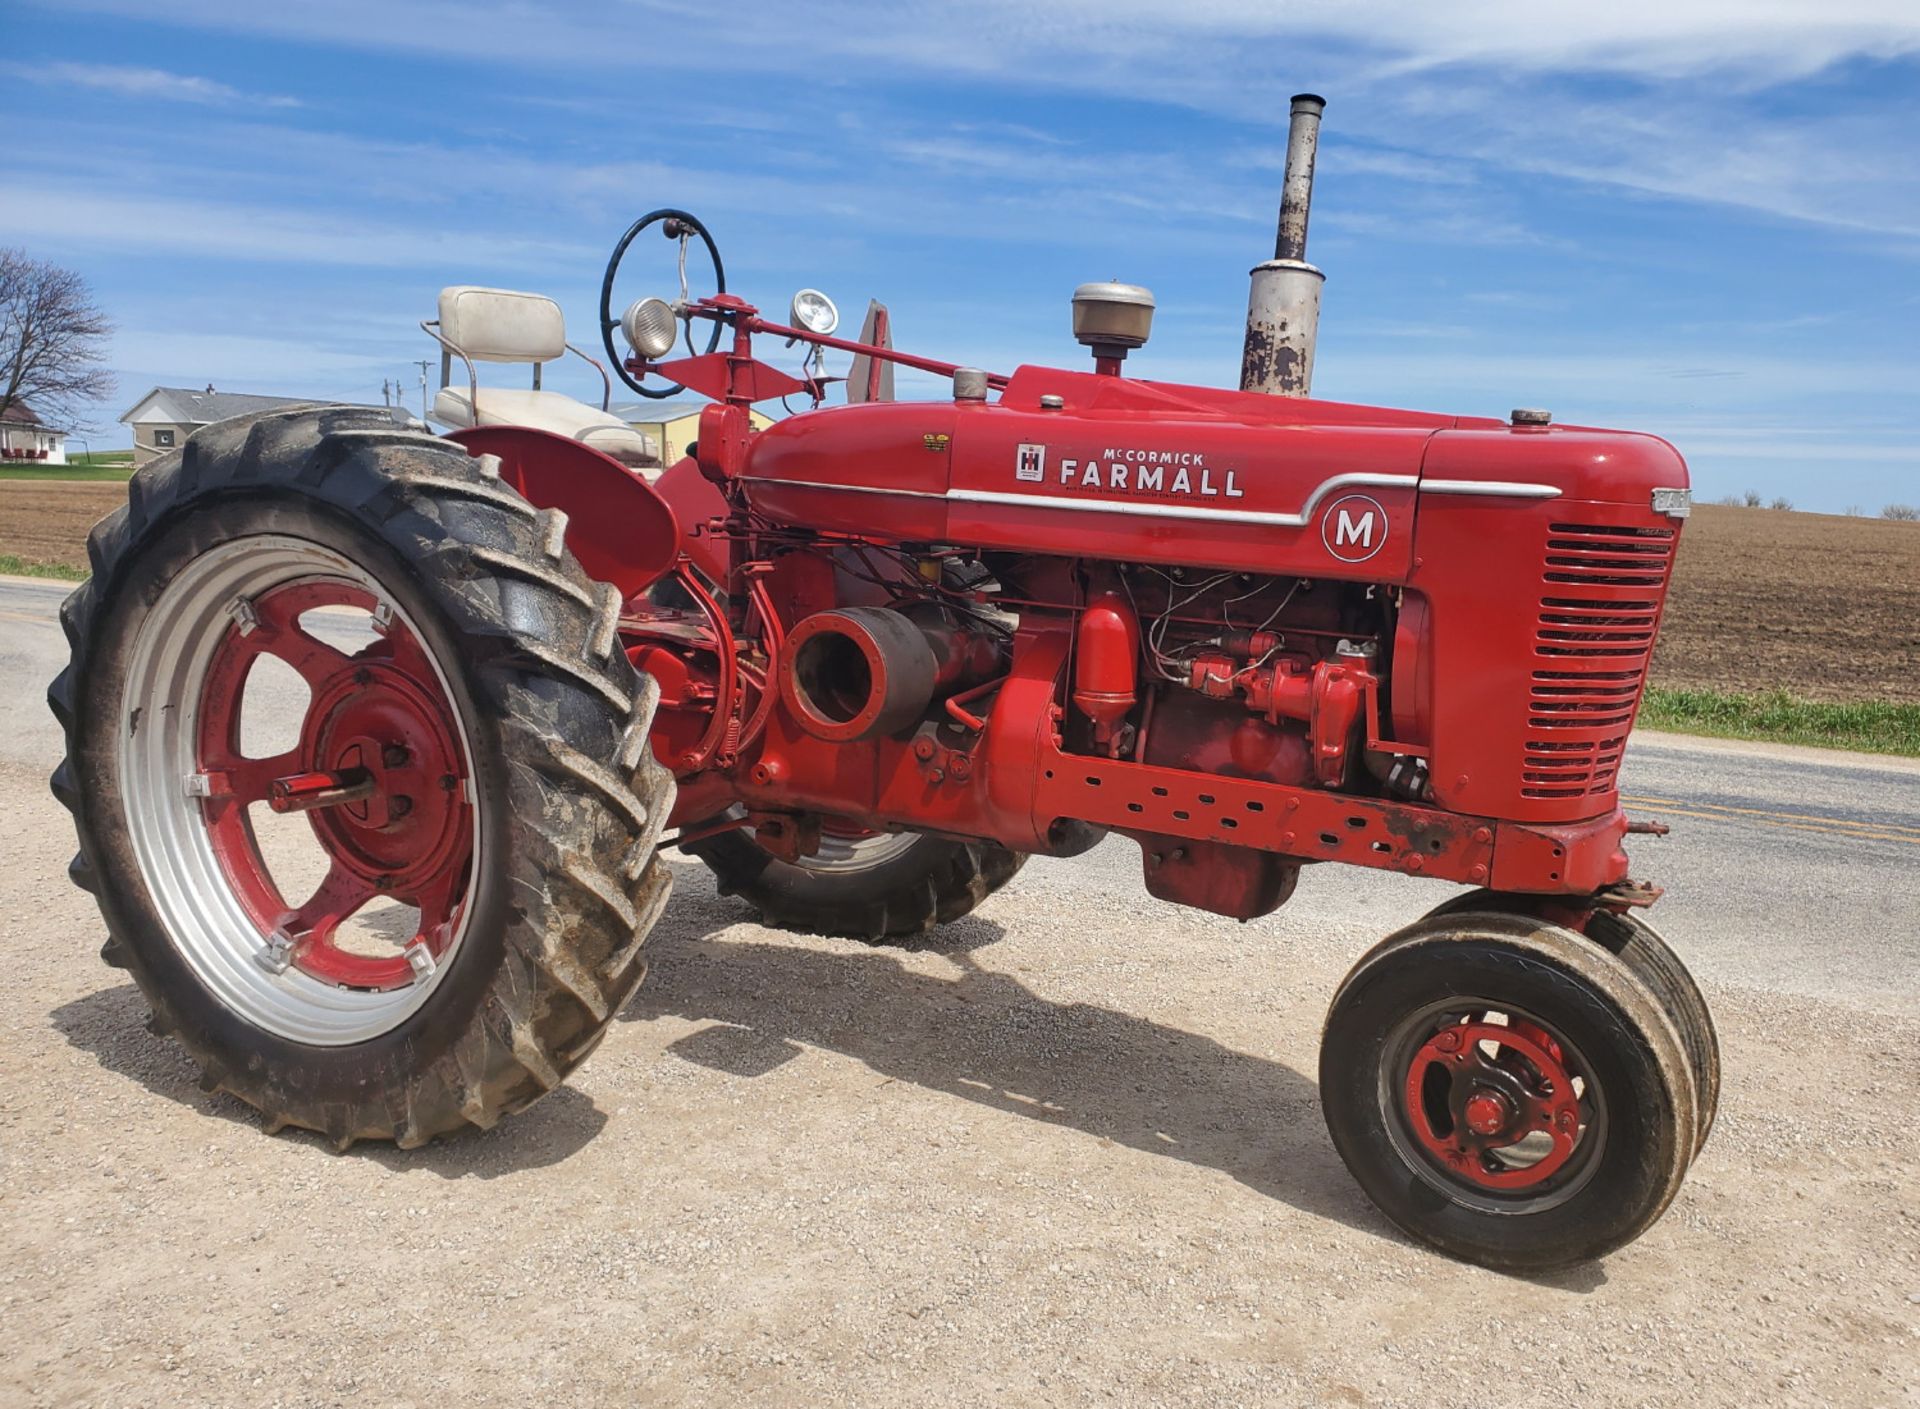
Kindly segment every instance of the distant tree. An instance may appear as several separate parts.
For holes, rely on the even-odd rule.
[[[1763,503],[1762,497],[1757,491],[1748,490],[1744,492],[1743,501],[1745,507],[1761,507]]]
[[[85,408],[111,394],[114,382],[104,366],[105,342],[113,327],[77,273],[31,257],[21,248],[0,248],[0,420],[19,403],[26,403],[44,424],[70,429],[83,425]]]
[[[1740,507],[1743,501],[1738,494],[1728,494],[1715,501],[1718,505],[1728,507]]]
[[[1768,506],[1771,510],[1790,511],[1793,507],[1792,502],[1783,496],[1774,498]]]
[[[1920,507],[1904,504],[1889,504],[1882,510],[1881,517],[1887,520],[1908,522],[1920,521]]]
[[[1863,512],[1862,506],[1856,505],[1847,505],[1844,510],[1845,516],[1852,517],[1860,517]]]

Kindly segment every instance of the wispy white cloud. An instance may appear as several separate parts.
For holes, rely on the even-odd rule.
[[[75,87],[110,93],[121,97],[222,107],[292,108],[303,106],[298,99],[289,96],[249,93],[208,78],[151,68],[68,62],[36,64],[9,62],[0,65],[0,71],[15,79],[22,79],[46,86]]]
[[[41,240],[61,248],[110,249],[189,255],[208,259],[355,267],[502,270],[577,265],[600,256],[597,248],[553,239],[469,230],[460,226],[399,225],[278,206],[260,206],[206,199],[43,185],[32,202],[18,203],[5,219],[9,239]]]

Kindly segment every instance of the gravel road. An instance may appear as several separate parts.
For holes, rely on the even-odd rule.
[[[45,784],[59,745],[40,695],[65,654],[53,613],[64,586],[0,579],[0,794],[7,804],[0,979],[0,1402],[9,1405],[1079,1405],[1920,1404],[1920,972],[1920,767],[1871,759],[1636,740],[1627,783],[1637,808],[1674,824],[1669,840],[1637,840],[1638,869],[1670,885],[1657,919],[1700,976],[1720,1024],[1727,1070],[1720,1125],[1673,1208],[1645,1238],[1600,1264],[1530,1281],[1451,1263],[1399,1237],[1356,1192],[1325,1138],[1312,1077],[1321,1012],[1346,965],[1377,937],[1445,897],[1442,885],[1323,868],[1279,914],[1245,927],[1152,902],[1139,886],[1134,848],[1113,842],[1077,862],[1036,862],[978,913],[924,946],[874,948],[766,930],[718,897],[701,866],[681,862],[647,985],[574,1084],[490,1133],[407,1153],[367,1146],[338,1157],[307,1135],[264,1136],[246,1108],[202,1094],[177,1048],[144,1030],[145,1006],[123,975],[98,963],[98,913],[64,878],[73,833]]]

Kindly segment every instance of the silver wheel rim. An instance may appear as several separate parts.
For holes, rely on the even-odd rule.
[[[855,874],[869,871],[888,864],[909,852],[921,839],[918,833],[875,833],[859,836],[838,835],[823,828],[818,849],[814,854],[800,858],[795,864],[808,871],[831,874]]]
[[[197,798],[188,794],[185,781],[198,770],[196,743],[205,679],[232,619],[229,609],[235,599],[249,600],[295,579],[332,578],[362,587],[390,610],[420,641],[447,700],[455,699],[444,670],[413,620],[372,575],[343,555],[316,542],[284,535],[260,535],[223,543],[195,559],[171,579],[143,619],[135,638],[118,717],[118,774],[131,847],[151,902],[176,952],[221,1005],[250,1024],[293,1042],[326,1047],[364,1043],[396,1028],[422,1007],[450,973],[471,923],[473,906],[465,905],[436,967],[408,987],[385,991],[334,987],[292,966],[274,974],[259,961],[268,939],[246,912],[218,859]],[[478,798],[473,799],[472,875],[481,875],[481,818]],[[468,777],[474,776],[471,743],[463,726],[456,729]]]

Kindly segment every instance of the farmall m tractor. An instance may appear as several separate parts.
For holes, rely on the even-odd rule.
[[[1276,258],[1256,268],[1238,391],[1127,379],[1122,359],[1147,339],[1153,300],[1133,285],[1083,286],[1072,311],[1093,368],[988,374],[834,336],[826,300],[807,295],[782,325],[728,291],[710,232],[684,211],[654,212],[619,242],[602,291],[602,330],[619,375],[640,394],[703,393],[696,445],[662,471],[640,470],[631,426],[538,386],[540,365],[568,351],[556,305],[522,294],[450,288],[441,303],[445,437],[352,407],[286,409],[211,425],[133,477],[128,503],[91,532],[92,575],[62,611],[73,659],[50,691],[68,746],[53,786],[79,827],[73,879],[99,899],[106,947],[216,1088],[343,1147],[368,1138],[412,1146],[516,1112],[567,1079],[641,982],[641,946],[669,892],[662,847],[690,851],[771,923],[883,943],[960,918],[1013,878],[1027,856],[1074,857],[1115,833],[1136,842],[1153,896],[1248,921],[1280,907],[1309,865],[1331,885],[1341,863],[1473,886],[1365,953],[1331,999],[1319,1088],[1333,1144],[1387,1218],[1444,1251],[1503,1269],[1538,1269],[1605,1253],[1646,1230],[1673,1198],[1714,1117],[1716,1041],[1697,988],[1642,914],[1659,890],[1629,878],[1617,784],[1688,503],[1686,466],[1670,445],[1643,435],[1308,400],[1321,274],[1303,259],[1319,100],[1296,100]],[[855,402],[756,424],[754,405],[824,395],[817,356],[785,371],[756,350],[793,342],[854,353]],[[682,295],[613,308],[616,269],[645,234],[678,249]],[[914,403],[870,398],[889,362],[951,378],[951,397]],[[251,719],[256,678],[275,673],[301,702],[277,737]],[[534,390],[483,391],[473,362],[533,362]],[[297,877],[275,859],[292,826],[307,856]],[[688,252],[716,289],[687,292]]]

